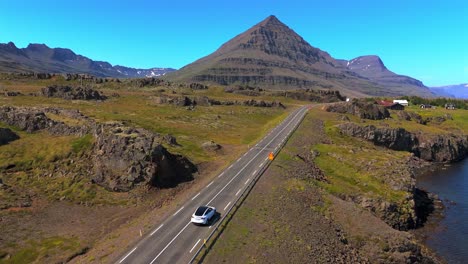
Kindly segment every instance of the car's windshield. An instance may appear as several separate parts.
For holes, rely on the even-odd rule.
[[[195,213],[196,216],[203,216],[203,215],[207,208],[206,206],[202,206],[198,208]]]

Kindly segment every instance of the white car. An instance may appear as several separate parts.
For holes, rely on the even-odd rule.
[[[204,225],[208,224],[210,220],[214,217],[216,213],[216,209],[215,207],[207,206],[200,206],[193,214],[191,218],[191,222],[195,224],[200,224]]]

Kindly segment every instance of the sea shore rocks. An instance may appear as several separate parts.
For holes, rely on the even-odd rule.
[[[345,123],[338,125],[340,132],[347,135],[364,139],[372,142],[376,145],[383,146],[395,150],[412,152],[418,157],[427,161],[440,162],[454,162],[464,159],[468,153],[468,140],[467,136],[456,135],[452,134],[434,135],[427,135],[420,133],[417,134],[409,132],[402,128],[397,128],[377,127],[372,125],[366,126],[361,126],[354,123]]]

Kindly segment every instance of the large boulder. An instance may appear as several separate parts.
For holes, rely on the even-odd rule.
[[[155,187],[164,188],[173,187],[182,182],[188,181],[193,179],[192,174],[197,171],[196,166],[183,156],[171,154],[160,144],[162,138],[158,135],[143,129],[138,129],[125,127],[120,124],[105,124],[98,127],[94,135],[96,139],[93,162],[94,174],[93,181],[102,186],[113,191],[130,191],[135,185],[142,184],[148,184]]]
[[[11,130],[8,128],[0,128],[0,146],[6,144],[17,139],[19,139],[19,136]]]
[[[53,97],[65,99],[70,100],[104,100],[108,98],[97,91],[93,89],[85,87],[78,87],[62,86],[52,85],[54,86],[49,86],[41,89],[41,95],[48,97]]]
[[[202,148],[207,151],[217,151],[221,149],[222,147],[222,146],[218,144],[213,141],[207,141],[202,144]]]
[[[350,102],[335,103],[328,105],[325,108],[326,111],[331,112],[335,112],[345,114],[352,114],[364,119],[379,120],[389,118],[390,114],[388,110],[384,107],[373,103],[360,100],[354,100]]]

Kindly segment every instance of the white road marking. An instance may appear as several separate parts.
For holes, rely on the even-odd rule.
[[[228,168],[229,169],[231,169],[233,165],[232,163]]]
[[[121,259],[119,263],[121,263],[130,255],[138,248],[136,247],[132,249],[126,256]]]
[[[155,233],[161,228],[163,228],[161,227],[165,224],[162,224],[149,235],[151,236],[155,234],[153,233]]]
[[[163,249],[150,263],[151,264],[153,264],[160,255],[167,249],[180,234],[189,226],[191,222],[188,222],[184,228],[180,231],[179,232]]]
[[[177,215],[183,208],[184,210],[184,206],[182,206],[178,211],[173,214],[173,216]]]
[[[214,181],[213,181],[209,183],[206,187],[207,188],[212,185]]]
[[[226,210],[231,203],[232,202],[229,202],[224,209],[225,212]]]
[[[269,141],[261,150],[261,151],[256,154],[243,168],[241,168],[235,176],[231,178],[231,179],[217,194],[206,204],[210,204],[225,188],[241,173],[251,162],[255,160],[255,159],[266,147],[268,145],[276,139],[279,135],[279,134],[278,134]],[[294,119],[300,112],[299,112],[292,118]],[[279,132],[280,133],[287,127],[285,127]],[[262,163],[259,167],[263,166],[263,164]],[[292,120],[288,123],[290,124],[293,120]]]
[[[202,239],[199,239],[192,248],[189,252],[190,254],[192,252],[201,240]]]
[[[261,167],[263,166],[263,163],[262,163],[258,166]]]
[[[248,152],[244,153],[243,157],[244,156],[246,156]]]
[[[239,189],[235,195],[236,196],[240,193],[242,189]]]
[[[259,152],[240,170],[238,172],[218,193],[206,204],[210,204],[228,185],[246,168],[260,153],[261,152]],[[149,264],[153,264],[160,255],[168,248],[183,231],[189,226],[191,222],[188,222],[177,234]],[[297,116],[302,111],[298,111],[289,123],[290,124]],[[275,139],[280,135],[278,134],[266,145],[268,145]],[[286,127],[279,132],[280,134]],[[265,146],[264,146],[262,150],[263,150],[267,147]],[[128,254],[129,256],[133,251]],[[179,210],[180,211],[183,207]],[[133,249],[136,250],[136,249],[137,248]]]
[[[257,172],[257,170],[255,170],[252,175],[255,175]]]
[[[217,177],[219,178],[223,176],[224,174],[224,172],[223,172]]]
[[[250,178],[246,180],[248,181],[245,182],[245,186],[250,180]]]
[[[191,200],[194,201],[192,200],[196,199],[196,197],[197,197],[202,193],[199,192],[198,194],[194,196]]]

